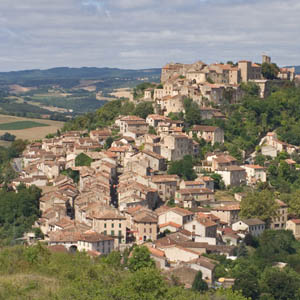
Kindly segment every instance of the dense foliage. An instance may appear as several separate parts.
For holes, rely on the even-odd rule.
[[[0,145],[0,183],[4,183],[6,184],[16,177],[16,174],[12,166],[12,164],[11,159],[19,157],[24,150],[26,146],[27,142],[19,139],[16,139],[8,148],[2,147]]]
[[[83,153],[79,154],[75,159],[75,164],[76,168],[78,166],[90,166],[93,160],[90,157]]]
[[[221,110],[226,113],[226,120],[217,120],[215,119],[202,121],[206,124],[219,126],[224,129],[225,135],[225,146],[233,155],[240,159],[241,155],[239,149],[246,151],[248,154],[254,151],[260,140],[267,132],[276,130],[280,139],[283,141],[297,145],[300,145],[300,88],[291,87],[289,86],[273,92],[270,96],[265,99],[261,99],[248,93],[239,104],[227,104],[222,106]]]
[[[271,80],[276,79],[278,74],[280,70],[278,66],[274,63],[266,63],[266,62],[262,64],[262,74],[264,78]]]
[[[187,127],[189,127],[193,125],[196,125],[201,124],[201,119],[200,108],[197,103],[193,102],[192,99],[188,98],[185,98],[184,101],[184,106],[185,114],[184,119]]]
[[[170,164],[168,170],[168,174],[175,174],[184,179],[185,180],[193,180],[197,178],[197,176],[193,168],[193,162],[192,157],[193,156],[187,155],[181,160],[175,161],[170,162]]]
[[[71,121],[65,124],[63,131],[74,130],[80,130],[85,129],[92,130],[96,128],[101,128],[112,125],[117,117],[120,115],[135,115],[144,118],[146,118],[148,114],[153,114],[153,108],[151,102],[141,102],[135,106],[134,103],[130,102],[127,100],[117,100],[108,102],[95,112],[86,114],[78,117]]]
[[[278,206],[275,201],[274,196],[272,192],[268,190],[264,190],[260,192],[259,191],[255,191],[248,193],[246,197],[242,199],[240,217],[247,219],[250,218],[258,218],[266,222],[267,224],[271,222],[271,218],[276,216],[276,212],[279,207]]]
[[[26,248],[22,247],[7,248],[0,251],[0,298],[9,300],[22,299],[46,299],[99,300],[247,300],[240,293],[229,290],[221,290],[204,294],[185,289],[180,286],[173,286],[169,284],[155,267],[145,267],[132,271],[127,271],[127,265],[121,262],[121,257],[118,252],[113,252],[109,255],[100,259],[90,259],[85,253],[77,253],[73,255],[62,253],[52,253],[40,245]]]
[[[208,255],[212,258],[216,259],[220,262],[216,270],[216,277],[227,277],[236,279],[233,289],[237,291],[242,291],[244,296],[254,300],[259,300],[264,299],[271,300],[285,300],[300,299],[299,289],[300,279],[300,244],[293,236],[292,232],[284,230],[267,230],[252,244],[257,248],[247,247],[246,252],[235,261],[227,260],[224,256]],[[239,248],[245,247],[242,243]],[[280,261],[281,265],[277,265]]]
[[[5,190],[0,190],[0,240],[2,240],[2,243],[15,242],[15,239],[21,237],[23,233],[30,229],[34,222],[39,216],[39,199],[41,195],[41,190],[34,186],[27,189],[23,185],[19,185],[17,194],[13,191],[9,192]]]

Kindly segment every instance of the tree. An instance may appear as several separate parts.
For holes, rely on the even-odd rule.
[[[151,268],[155,266],[155,264],[152,258],[150,257],[150,253],[147,247],[143,246],[135,246],[133,250],[130,257],[128,262],[128,266],[130,271],[134,272],[140,269],[145,268]]]
[[[193,282],[192,287],[192,289],[196,291],[203,292],[208,290],[208,286],[206,282],[202,278],[202,273],[200,270],[196,275]]]
[[[242,83],[241,85],[241,89],[245,92],[246,92],[247,95],[257,97],[259,96],[259,91],[260,91],[259,87],[256,83],[252,82],[248,82],[246,83]]]
[[[147,118],[147,116],[154,113],[154,111],[153,107],[152,102],[140,102],[136,107],[134,111],[134,115],[138,116],[145,119]]]
[[[272,217],[276,216],[278,206],[275,201],[273,194],[267,190],[260,191],[262,192],[256,191],[248,193],[246,197],[241,200],[241,206],[240,217],[245,218],[258,218],[268,223],[270,223]]]
[[[243,242],[239,244],[237,248],[237,257],[244,257],[248,256],[248,251],[244,242]]]
[[[270,267],[265,269],[261,277],[260,284],[261,290],[265,291],[263,292],[272,296],[277,300],[283,300],[300,299],[300,291],[299,287],[300,285],[300,281],[299,274],[287,268],[282,270],[278,268],[274,267]]]
[[[79,154],[75,159],[75,166],[90,166],[92,161],[93,161],[90,157],[83,153]]]
[[[260,290],[259,285],[258,278],[248,270],[244,270],[246,271],[241,272],[235,280],[235,282],[233,288],[234,291],[241,291],[244,296],[248,298],[254,299],[258,299],[258,298],[260,294]]]
[[[5,133],[1,136],[0,135],[0,140],[9,141],[15,141],[16,136],[11,134],[7,132]]]
[[[110,135],[106,140],[104,146],[105,149],[109,149],[114,141],[114,140]]]
[[[288,255],[293,254],[297,251],[294,246],[295,240],[292,232],[287,230],[265,230],[259,238],[259,246],[256,251],[256,256],[262,259],[265,263],[270,262],[286,261]]]
[[[126,101],[125,100],[122,104],[120,112],[121,115],[129,115],[133,114],[134,110],[135,110],[135,106],[133,102]]]
[[[263,63],[262,66],[262,74],[264,77],[264,78],[272,80],[277,78],[277,76],[279,72],[279,67],[274,63]]]
[[[181,177],[185,180],[194,180],[198,177],[197,176],[193,168],[192,156],[188,155],[187,155],[181,160],[175,161],[171,162],[171,163],[168,170],[168,174],[175,174]]]
[[[114,268],[119,268],[121,267],[121,263],[122,257],[120,252],[116,251],[112,251],[112,252],[107,255],[108,256],[102,257],[102,261],[110,266]]]
[[[18,139],[14,141],[8,150],[9,150],[9,154],[10,158],[17,157],[19,157],[25,149],[29,141],[25,140]]]
[[[156,135],[157,134],[154,127],[153,126],[149,126],[149,128],[148,133],[151,134]]]
[[[289,203],[288,202],[290,212],[298,217],[300,217],[300,193],[299,195],[300,190],[296,190],[296,191],[289,195],[290,200]]]
[[[249,233],[245,235],[244,241],[245,245],[250,246],[254,248],[257,248],[258,246],[258,242],[257,238],[254,237]]]
[[[209,176],[214,180],[214,188],[217,189],[223,190],[225,188],[225,184],[223,180],[222,181],[222,176],[220,174],[214,173]]]
[[[185,98],[184,100],[184,104],[185,114],[184,118],[187,125],[189,127],[193,125],[201,124],[201,112],[198,104],[194,102],[193,101],[193,100],[189,98]]]

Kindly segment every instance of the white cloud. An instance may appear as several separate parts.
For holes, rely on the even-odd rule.
[[[189,62],[200,59],[207,62],[234,60],[242,58],[259,61],[261,52],[266,51],[281,65],[300,64],[300,35],[300,24],[298,20],[300,13],[300,0],[144,0],[14,0],[0,0],[0,53],[2,70],[34,68],[45,68],[64,65],[73,66],[108,66],[132,68],[159,67],[169,61]]]

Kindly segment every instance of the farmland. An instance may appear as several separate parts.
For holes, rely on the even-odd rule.
[[[0,124],[0,130],[22,130],[31,128],[40,127],[49,126],[49,124],[35,122],[33,121],[15,121],[17,122],[13,122]]]
[[[62,128],[64,124],[63,122],[48,120],[36,119],[32,119],[12,116],[4,115],[0,115],[0,135],[2,135],[6,132],[16,136],[16,138],[25,139],[30,140],[30,141],[44,138],[48,134],[57,132],[57,130]]]

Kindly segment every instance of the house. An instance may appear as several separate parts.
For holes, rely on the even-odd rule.
[[[77,251],[77,243],[81,236],[81,232],[79,231],[78,231],[58,230],[60,231],[51,232],[49,235],[49,243],[48,241],[49,246],[61,245],[65,247],[68,251],[73,252]]]
[[[201,107],[200,109],[201,119],[204,120],[215,118],[220,119],[225,119],[225,115],[221,113],[222,112],[218,109],[213,108],[209,107]]]
[[[170,122],[171,120],[170,118],[160,115],[156,114],[152,114],[147,116],[146,121],[149,125],[150,126],[154,127],[155,128],[160,124],[158,123]]]
[[[116,120],[115,124],[120,127],[120,131],[123,135],[124,134],[127,132],[131,132],[136,133],[140,135],[142,135],[148,132],[148,125],[144,119],[136,116],[124,116],[126,117],[122,117]]]
[[[219,263],[216,261],[203,256],[200,256],[199,258],[192,260],[186,263],[190,266],[191,269],[202,272],[202,279],[206,281],[207,283],[211,285],[214,282],[215,278],[215,273],[214,273],[216,265]]]
[[[215,171],[223,169],[230,166],[237,166],[238,164],[237,159],[227,154],[214,155],[214,153],[211,157],[209,156],[207,157],[207,161],[210,162],[211,162],[213,172],[214,171]]]
[[[266,177],[266,172],[264,167],[258,165],[254,165],[248,164],[250,165],[246,165],[240,166],[245,169],[246,173],[246,180],[248,185],[254,185],[259,182],[266,182],[267,178]]]
[[[205,184],[205,188],[209,189],[213,191],[214,191],[214,179],[209,176],[205,176],[201,175],[195,180],[198,181],[203,181]]]
[[[168,268],[169,265],[166,257],[164,251],[154,248],[149,245],[145,245],[148,247],[150,253],[150,257],[155,261],[156,265],[158,268],[163,270]]]
[[[291,230],[293,232],[294,236],[296,239],[300,239],[300,219],[291,219],[286,222],[286,230]]]
[[[241,236],[237,232],[233,230],[229,227],[226,227],[221,229],[221,236],[223,243],[227,244],[225,245],[237,246],[240,242],[242,240]]]
[[[186,208],[190,208],[204,204],[208,204],[212,202],[214,202],[214,192],[208,189],[204,188],[188,188],[184,189],[181,189],[176,192],[175,197],[175,203],[180,204],[184,204],[182,205]]]
[[[281,229],[285,229],[288,216],[288,205],[282,201],[278,199],[275,199],[276,203],[278,206],[276,213],[276,216],[272,218],[270,226],[270,229],[277,230]]]
[[[147,159],[149,162],[149,167],[153,169],[155,171],[165,171],[167,167],[166,164],[166,160],[163,156],[151,151],[147,150],[143,150],[141,155],[141,159]]]
[[[216,171],[215,172],[220,175],[221,175],[223,181],[226,186],[238,186],[246,182],[246,172],[244,168],[235,165],[231,165],[231,166],[220,168]]]
[[[189,133],[189,134],[192,139],[195,135],[198,139],[203,139],[207,142],[212,144],[213,145],[216,143],[220,143],[220,144],[224,143],[224,133],[223,129],[214,126],[210,126],[194,125],[191,129]]]
[[[193,237],[196,237],[194,241],[202,242],[206,242],[210,244],[216,244],[217,228],[217,224],[211,220],[210,220],[206,218],[195,218],[195,219],[188,223],[184,224],[184,229],[185,229],[191,232]]]
[[[271,147],[276,150],[277,153],[284,151],[288,153],[289,154],[291,154],[298,151],[299,147],[283,142],[279,140],[277,135],[276,132],[268,132],[266,136],[260,141],[260,145],[264,146],[268,146]]]
[[[206,186],[204,181],[200,180],[190,181],[186,181],[182,180],[180,183],[179,188],[182,189],[189,189],[193,188],[198,189],[205,188]]]
[[[171,113],[177,113],[183,111],[184,111],[183,98],[181,95],[169,95],[165,96],[158,102],[164,115],[164,116],[168,116]]]
[[[171,222],[169,222],[162,224],[159,225],[159,231],[162,233],[166,231],[171,232],[177,232],[180,228],[181,230],[182,226],[173,222],[169,221]]]
[[[211,213],[218,217],[221,221],[226,223],[230,225],[234,223],[239,220],[240,204],[233,204],[231,205],[225,205],[217,207],[215,207],[211,209]]]
[[[124,210],[126,207],[131,206],[141,205],[149,208],[154,209],[157,205],[159,198],[157,190],[148,186],[144,184],[139,183],[135,181],[131,181],[133,182],[128,182],[120,183],[118,187],[118,192],[119,206],[120,210]]]
[[[160,144],[161,146],[161,151],[160,155],[164,157],[169,161],[179,160],[181,159],[186,155],[194,155],[194,150],[193,139],[189,138],[187,135],[180,133],[173,133],[175,134],[165,135],[160,135],[162,136]]]
[[[113,237],[117,239],[118,244],[122,243],[126,243],[126,218],[115,210],[103,210],[105,211],[97,212],[92,212],[90,216],[91,219],[92,217],[92,226],[93,230],[99,233],[103,233],[104,235],[108,235]]]
[[[139,211],[134,215],[132,219],[133,221],[133,225],[131,229],[133,230],[133,234],[135,237],[137,244],[140,244],[148,240],[154,241],[157,239],[158,225],[158,221],[157,217],[155,213],[149,210],[143,210]]]
[[[171,263],[186,262],[196,259],[200,257],[201,253],[198,252],[184,247],[179,245],[173,245],[163,248],[163,252],[164,251],[167,258]],[[205,248],[203,252],[202,250],[202,253],[205,253]]]
[[[157,209],[156,212],[158,216],[158,225],[165,224],[169,222],[173,222],[181,226],[190,221],[193,219],[194,213],[191,212],[185,209],[177,207],[169,208],[171,207],[169,207],[164,206]]]
[[[79,251],[96,251],[100,254],[108,254],[114,250],[114,238],[106,235],[95,232],[95,231],[90,230],[81,234],[79,238],[78,237],[77,247]]]
[[[176,175],[155,175],[150,177],[153,184],[155,184],[157,190],[159,195],[160,199],[164,202],[173,198],[174,200],[175,196],[175,193],[177,188],[177,184],[180,178]]]
[[[103,129],[105,130],[91,130],[90,133],[90,138],[94,141],[98,142],[99,144],[103,146],[105,143],[106,139],[112,135],[111,131],[107,129]]]
[[[240,231],[251,234],[251,235],[256,237],[263,233],[263,232],[265,229],[265,222],[259,219],[255,218],[251,219],[249,219],[241,220],[232,224],[232,229],[235,231]]]

